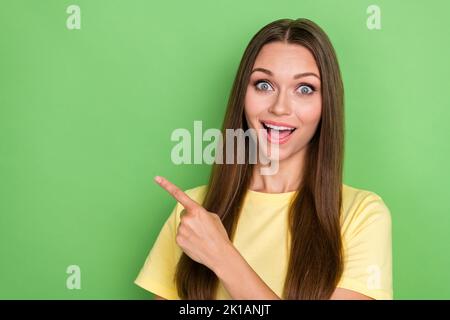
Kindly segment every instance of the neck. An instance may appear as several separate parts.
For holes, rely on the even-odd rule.
[[[259,163],[254,166],[249,189],[256,191],[270,193],[281,193],[295,191],[299,188],[304,168],[304,163],[306,151],[306,148],[303,149],[290,157],[279,161],[278,170],[275,174],[269,175],[261,175],[261,168],[266,167]],[[270,166],[270,164],[266,165],[266,166]]]

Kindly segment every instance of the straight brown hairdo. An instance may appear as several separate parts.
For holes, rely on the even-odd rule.
[[[257,32],[248,45],[243,55],[232,87],[222,128],[222,136],[226,138],[225,129],[248,129],[244,112],[244,101],[250,74],[257,56],[263,46],[276,41],[303,46],[311,52],[318,66],[321,79],[322,113],[316,132],[308,144],[303,175],[299,188],[289,208],[289,228],[290,244],[289,261],[282,295],[282,299],[330,299],[340,279],[343,269],[343,258],[340,219],[342,200],[342,179],[344,144],[344,95],[341,75],[336,55],[328,36],[318,25],[307,19],[280,19],[267,25]],[[216,213],[221,219],[230,238],[233,239],[242,204],[250,182],[253,166],[247,160],[243,165],[234,160],[233,164],[213,164],[203,205],[208,211]],[[215,299],[219,281],[215,273],[203,265],[196,262],[183,253],[177,265],[175,280],[179,296],[183,299]],[[248,141],[246,141],[246,159],[248,159]],[[226,152],[224,140],[222,153]]]

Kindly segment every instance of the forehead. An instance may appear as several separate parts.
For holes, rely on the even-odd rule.
[[[255,61],[254,68],[262,67],[271,70],[275,75],[278,73],[284,73],[295,74],[301,72],[312,72],[319,73],[318,67],[312,53],[306,48],[300,45],[281,42],[273,42],[263,46],[258,55]]]

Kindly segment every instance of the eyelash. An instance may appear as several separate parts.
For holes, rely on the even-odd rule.
[[[273,87],[269,80],[257,80],[252,83],[257,91],[261,91],[263,92],[267,90],[262,90],[257,87],[259,83],[267,83],[272,87]],[[306,86],[310,88],[311,89],[311,93],[303,94],[306,95],[312,95],[316,90],[315,86],[312,85],[307,83],[300,83],[297,89],[301,87],[302,86]]]

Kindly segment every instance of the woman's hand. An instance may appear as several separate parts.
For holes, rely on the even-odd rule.
[[[222,261],[226,255],[224,254],[232,245],[227,233],[218,215],[214,213],[209,212],[180,189],[163,177],[156,176],[154,180],[184,207],[180,214],[180,221],[176,237],[176,242],[187,255],[194,260],[204,265],[215,272],[218,267],[226,261]]]
[[[220,219],[217,214],[209,212],[199,204],[192,199],[176,186],[164,178],[157,176],[154,180],[172,195],[184,208],[181,214],[181,219],[178,229],[176,239],[177,243],[188,256],[194,260],[204,265],[214,272],[223,284],[226,290],[230,295],[232,299],[280,299],[264,282],[246,261],[230,241],[226,231]]]

